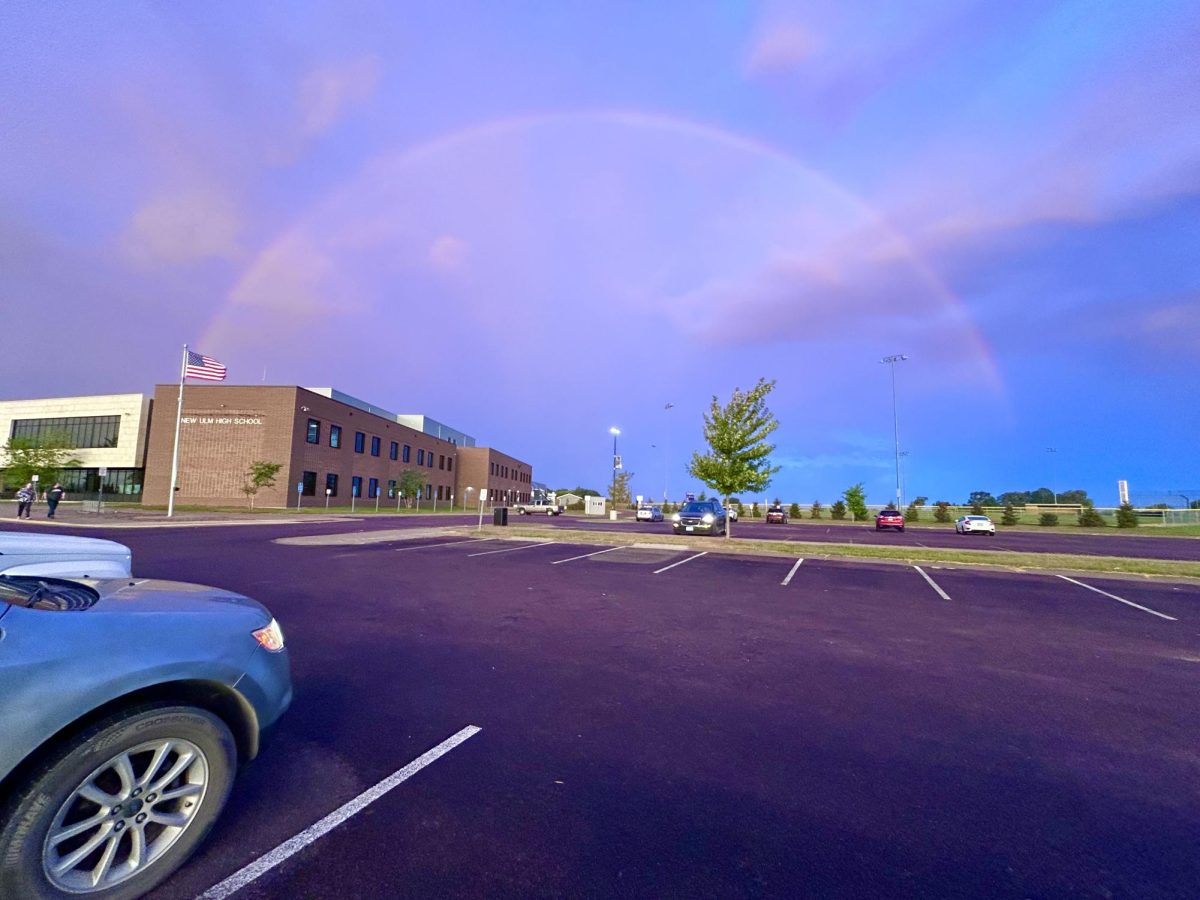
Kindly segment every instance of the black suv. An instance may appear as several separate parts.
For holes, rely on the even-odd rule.
[[[726,530],[726,511],[720,502],[715,500],[689,501],[679,511],[672,516],[672,527],[675,534],[692,533],[725,534]]]

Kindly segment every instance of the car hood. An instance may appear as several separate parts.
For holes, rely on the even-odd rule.
[[[82,585],[96,592],[97,598],[92,602],[73,604],[68,612],[45,611],[49,614],[85,613],[89,615],[132,614],[201,614],[219,612],[237,617],[245,616],[246,620],[266,624],[271,618],[269,611],[259,602],[237,593],[209,586],[163,580],[122,578],[118,579],[68,579],[68,583]],[[8,605],[0,603],[0,610]]]
[[[29,532],[0,532],[0,571],[12,574],[39,574],[44,575],[108,578],[127,576],[131,573],[131,548],[117,542],[101,539]]]

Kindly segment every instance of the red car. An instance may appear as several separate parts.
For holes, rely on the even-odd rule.
[[[787,516],[782,506],[778,504],[774,504],[766,511],[766,522],[769,524],[787,524]]]
[[[884,509],[875,517],[875,527],[877,531],[881,530],[888,527],[893,527],[902,533],[905,529],[905,524],[903,514],[897,510],[893,509]]]

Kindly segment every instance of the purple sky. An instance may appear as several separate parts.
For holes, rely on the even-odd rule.
[[[876,503],[894,495],[891,387],[882,355],[908,353],[897,373],[906,494],[958,500],[974,489],[1084,488],[1109,505],[1121,477],[1137,492],[1200,486],[1200,7],[1193,2],[623,3],[52,4],[20,1],[0,6],[0,287],[6,315],[0,398],[147,390],[174,377],[183,341],[229,365],[231,383],[329,385],[399,412],[424,412],[534,464],[536,477],[554,486],[607,484],[614,424],[638,494],[701,488],[683,472],[710,397],[774,377],[778,475],[769,495],[827,502],[858,480]]]

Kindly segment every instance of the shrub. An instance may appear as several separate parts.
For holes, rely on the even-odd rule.
[[[860,482],[843,491],[843,498],[846,505],[853,515],[854,521],[866,521],[869,517],[866,502],[866,497],[864,485]]]
[[[751,507],[751,518],[761,518],[762,512],[757,502],[752,502]]]
[[[744,514],[744,507],[742,503],[739,498],[736,503],[736,511],[740,519]]]
[[[792,519],[798,519],[803,518],[799,504],[795,502],[790,504],[788,515]]]
[[[1132,504],[1128,503],[1124,503],[1118,509],[1116,515],[1116,522],[1118,527],[1122,528],[1137,527],[1140,522]]]
[[[1011,503],[1005,506],[1001,522],[1002,525],[1010,526],[1019,524],[1019,519],[1014,507]]]
[[[1045,512],[1040,515],[1038,524],[1041,526],[1055,526],[1059,524],[1058,516],[1055,513]]]
[[[1095,509],[1094,505],[1091,501],[1087,501],[1079,513],[1077,519],[1079,527],[1102,527],[1107,524],[1102,515]]]
[[[935,521],[942,523],[947,523],[952,520],[949,501],[939,501],[935,504],[934,517]]]
[[[904,513],[906,522],[915,522],[920,520],[920,508],[914,503],[910,503]]]
[[[811,518],[816,519],[822,518],[823,507],[820,501],[814,501],[810,510],[810,514]]]
[[[830,506],[830,515],[832,519],[839,520],[844,520],[846,517],[847,508],[845,502],[839,499]]]
[[[979,501],[975,501],[970,505],[971,514],[976,515],[984,515],[984,509],[983,505]]]

